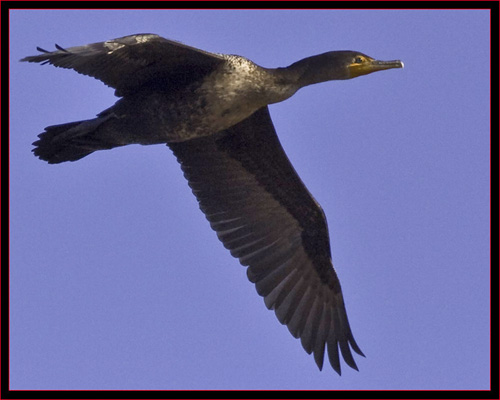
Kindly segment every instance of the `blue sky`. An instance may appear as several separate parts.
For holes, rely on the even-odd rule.
[[[10,179],[11,389],[489,389],[489,137],[489,13],[485,11],[171,11],[139,11],[11,10]],[[319,373],[313,359],[265,307],[242,267],[223,247],[201,213],[173,155],[165,146],[131,146],[97,153],[74,163],[48,165],[31,155],[32,143],[45,126],[91,118],[115,102],[113,90],[96,80],[66,70],[18,62],[24,56],[36,54],[36,45],[51,50],[55,42],[66,48],[136,33],[153,33],[210,51],[242,55],[265,67],[286,66],[302,58],[332,50],[357,50],[379,59],[402,59],[406,68],[377,73],[352,80],[324,83],[304,88],[288,101],[270,106],[272,118],[286,152],[306,185],[325,210],[331,237],[334,265],[340,278],[353,334],[367,358],[357,357],[359,373],[344,365],[341,378],[327,366]]]

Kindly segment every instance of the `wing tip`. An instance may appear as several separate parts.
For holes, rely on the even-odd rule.
[[[62,47],[56,43],[55,46],[57,50],[67,53],[68,53],[70,52],[66,49]]]

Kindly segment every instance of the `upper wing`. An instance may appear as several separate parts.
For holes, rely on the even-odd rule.
[[[42,54],[23,58],[21,61],[49,63],[58,67],[73,69],[79,73],[97,78],[107,85],[116,89],[116,95],[121,96],[133,92],[142,86],[154,83],[167,85],[178,80],[168,77],[183,75],[185,80],[187,75],[191,79],[203,76],[225,60],[221,55],[207,52],[152,34],[138,34],[101,42],[64,49],[56,44],[58,51],[50,52],[37,47]]]
[[[280,322],[287,325],[293,336],[300,339],[304,348],[309,354],[313,352],[317,365],[322,368],[326,343],[331,366],[340,374],[339,347],[346,363],[357,370],[349,345],[359,354],[363,355],[356,343],[350,330],[339,281],[332,266],[328,232],[324,213],[297,175],[279,142],[269,114],[268,107],[264,107],[245,120],[214,137],[200,138],[185,142],[169,144],[178,160],[202,210],[225,247],[244,265],[249,266],[247,272],[249,280],[255,283],[257,292],[264,297],[266,306],[270,309],[274,309]]]

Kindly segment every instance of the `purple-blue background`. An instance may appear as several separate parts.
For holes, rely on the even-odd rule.
[[[488,11],[47,11],[11,11],[10,222],[11,325],[10,382],[12,389],[487,389],[489,385],[489,17]],[[328,367],[319,373],[312,358],[266,308],[247,278],[245,269],[225,250],[203,216],[171,152],[164,146],[132,146],[98,153],[76,162],[50,166],[31,155],[32,143],[45,126],[89,118],[115,103],[113,91],[98,81],[68,70],[17,62],[24,56],[36,54],[35,46],[52,49],[55,42],[67,48],[136,33],[153,33],[210,51],[243,55],[265,67],[286,66],[304,57],[336,49],[354,49],[380,59],[402,59],[406,69],[382,72],[348,81],[325,83],[302,89],[293,98],[269,108],[284,148],[304,182],[325,210],[331,235],[334,264],[339,275],[354,336],[368,358],[356,357],[360,373],[344,366],[341,378]]]

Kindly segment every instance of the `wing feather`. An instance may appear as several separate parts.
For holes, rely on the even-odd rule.
[[[139,87],[152,86],[156,89],[167,89],[189,83],[196,79],[200,79],[225,60],[221,55],[194,48],[175,41],[168,40],[153,34],[136,34],[106,41],[68,48],[63,48],[56,44],[57,51],[50,52],[37,47],[41,54],[24,58],[20,61],[35,62],[44,64],[48,63],[58,67],[72,69],[79,73],[99,79],[107,85],[116,89],[117,96],[122,96],[135,92]]]
[[[279,321],[287,325],[293,336],[299,338],[307,353],[314,353],[314,359],[320,369],[323,365],[324,353],[327,345],[330,364],[340,374],[339,350],[348,365],[357,369],[350,349],[363,355],[353,338],[347,317],[339,281],[332,265],[327,225],[323,211],[307,190],[290,163],[279,142],[267,109],[264,107],[242,122],[217,135],[169,145],[178,160],[202,210],[221,241],[242,264],[248,266],[247,273],[249,280],[255,284],[258,294],[263,296],[267,307],[274,310]]]

